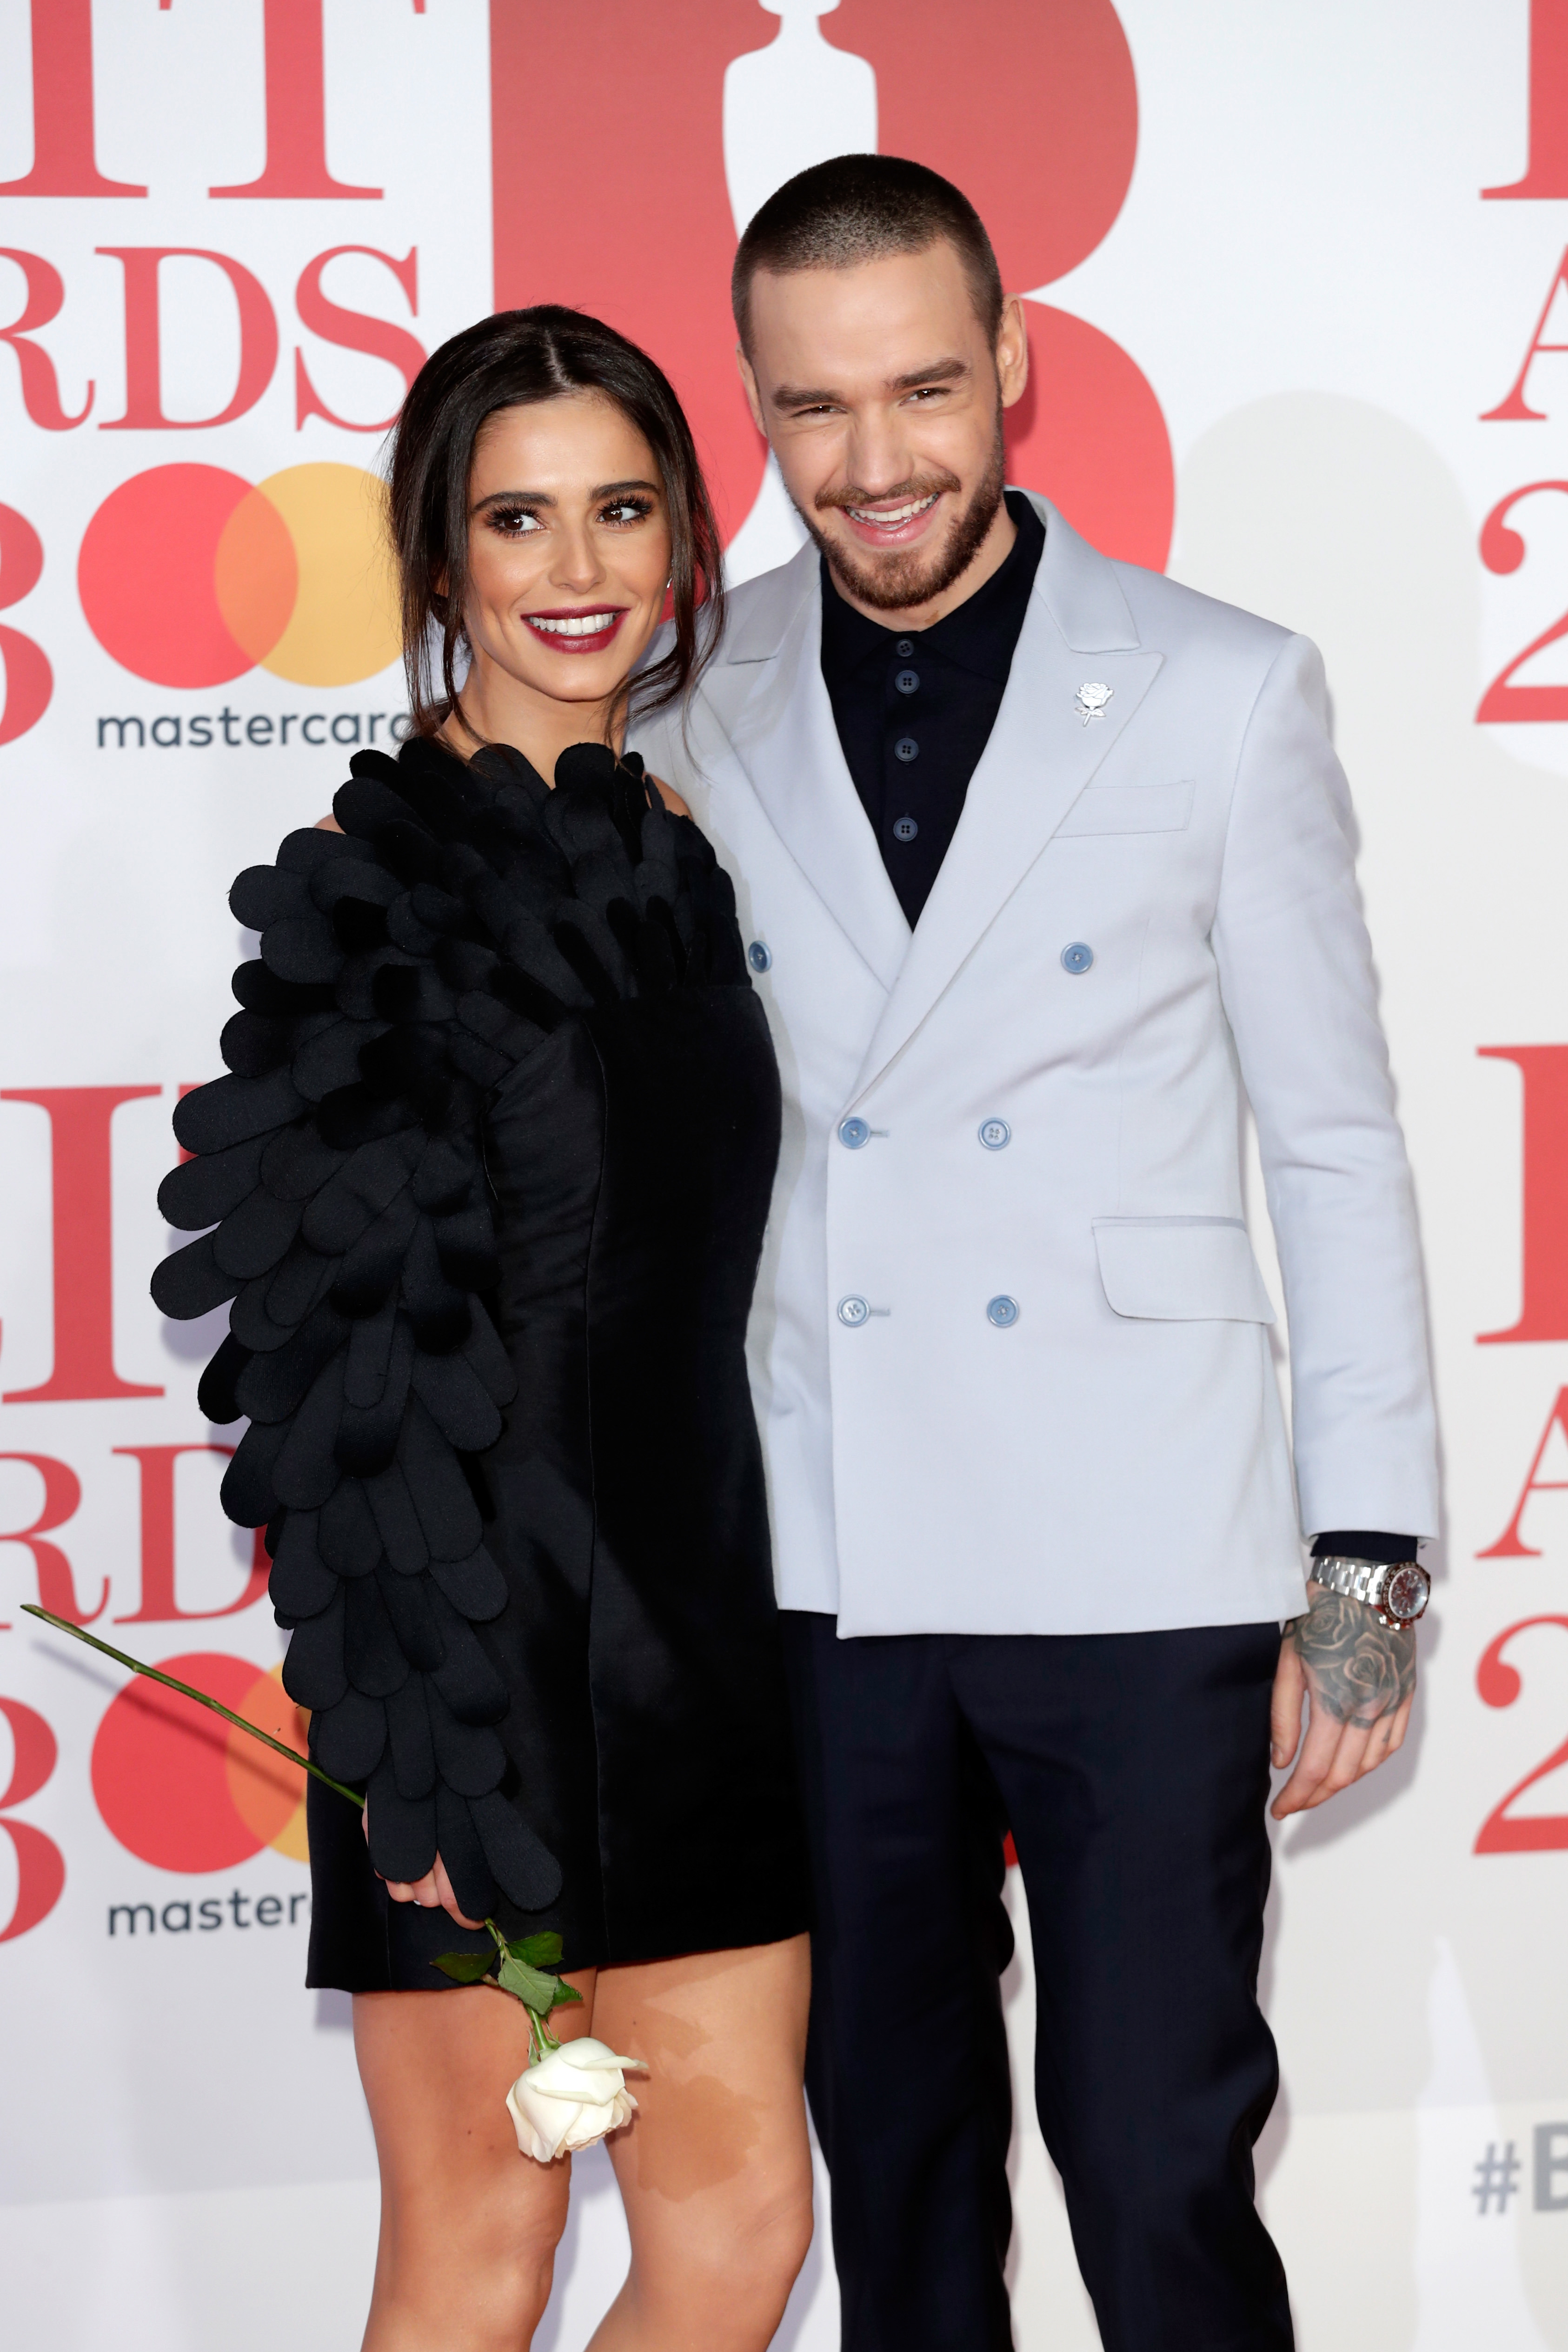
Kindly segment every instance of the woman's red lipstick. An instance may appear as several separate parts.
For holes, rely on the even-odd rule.
[[[613,642],[629,607],[599,606],[582,608],[554,608],[543,611],[521,613],[521,618],[540,640],[556,651],[572,655],[594,654],[602,651]]]

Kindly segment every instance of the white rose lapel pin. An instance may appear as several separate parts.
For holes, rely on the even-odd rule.
[[[1107,707],[1114,693],[1113,688],[1104,682],[1086,682],[1078,689],[1073,705],[1085,725],[1103,718]]]

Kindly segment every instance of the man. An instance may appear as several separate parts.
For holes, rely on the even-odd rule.
[[[1264,1818],[1269,1761],[1297,1764],[1275,1812],[1315,1804],[1387,1758],[1405,1734],[1426,1583],[1413,1538],[1436,1529],[1435,1441],[1415,1218],[1351,863],[1349,795],[1325,731],[1321,665],[1303,639],[1089,549],[1046,500],[1003,489],[1002,414],[1025,389],[1026,338],[978,218],[957,190],[912,163],[858,155],[805,172],[765,204],[742,239],[733,278],[742,379],[812,543],[735,595],[729,630],[689,719],[642,730],[648,763],[689,798],[732,872],[784,1079],[785,1143],[753,1337],[818,1910],[808,2091],[830,2170],[846,2345],[859,2352],[971,2352],[1006,2346],[1008,2076],[997,1980],[1010,1948],[999,1898],[1005,1827],[1023,1867],[1037,1971],[1037,2104],[1107,2352],[1276,2352],[1292,2341],[1283,2272],[1252,2203],[1252,2147],[1277,2090],[1276,2056],[1255,1996],[1269,1857]],[[1274,1320],[1243,1223],[1239,1088],[1255,1114],[1291,1326],[1296,1497],[1266,1328]],[[1321,1998],[1364,2015],[1352,1948]],[[1300,1528],[1316,1561],[1304,1593]]]

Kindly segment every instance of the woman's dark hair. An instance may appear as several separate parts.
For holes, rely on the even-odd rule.
[[[557,305],[540,305],[489,316],[438,347],[415,378],[398,418],[390,470],[391,523],[400,577],[403,642],[413,733],[432,736],[458,701],[455,664],[468,604],[468,488],[476,444],[486,420],[501,410],[592,391],[613,401],[652,448],[664,491],[671,536],[672,646],[663,659],[627,682],[612,719],[635,702],[640,714],[661,708],[685,695],[711,658],[723,625],[721,541],[689,427],[671,384],[652,360],[623,334],[588,315]],[[439,679],[436,677],[431,638],[440,630]]]

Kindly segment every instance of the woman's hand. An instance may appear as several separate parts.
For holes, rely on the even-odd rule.
[[[437,1853],[432,1870],[416,1883],[384,1881],[392,1900],[400,1903],[412,1903],[421,1907],[443,1907],[457,1923],[468,1929],[478,1930],[483,1927],[484,1921],[468,1918],[460,1909],[444,1864]],[[363,1819],[363,1831],[368,1844],[368,1802]]]

